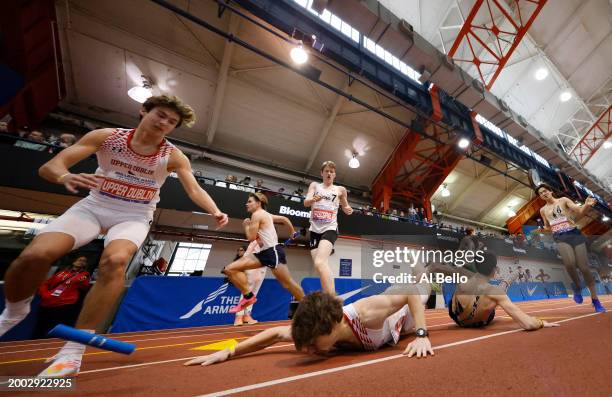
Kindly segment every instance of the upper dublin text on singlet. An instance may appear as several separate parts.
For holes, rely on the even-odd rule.
[[[90,199],[103,206],[119,207],[123,210],[127,208],[148,211],[155,210],[159,197],[159,191],[168,175],[168,162],[174,146],[164,139],[158,148],[157,152],[151,155],[141,155],[131,149],[130,144],[135,130],[121,129],[116,129],[103,143],[97,152],[98,166],[95,174],[104,177],[98,187],[90,190]]]

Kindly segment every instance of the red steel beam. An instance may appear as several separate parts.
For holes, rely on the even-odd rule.
[[[530,201],[525,204],[518,210],[516,215],[510,218],[506,221],[509,234],[518,234],[521,230],[523,225],[533,218],[535,215],[539,214],[540,209],[546,204],[541,198],[536,196]]]
[[[611,121],[612,111],[612,106],[609,106],[600,116],[594,124],[589,129],[575,146],[570,153],[580,164],[585,165],[599,149],[602,145],[612,134],[612,125]]]
[[[500,3],[501,0],[477,0],[471,10],[451,48],[448,55],[456,61],[470,63],[476,66],[482,83],[489,91],[494,83],[537,16],[548,0],[514,0],[518,16],[510,15]],[[500,11],[506,21],[512,25],[513,31],[504,31],[498,27],[493,15],[492,4]],[[494,60],[484,60],[475,53],[472,40],[477,41]],[[520,11],[520,4],[531,3],[535,8],[525,23]],[[474,21],[481,10],[485,10],[490,16],[490,24],[476,25]],[[472,55],[473,59],[462,59],[455,56],[462,43],[468,47]],[[484,76],[480,64],[494,65],[494,72],[488,81]],[[478,32],[483,32],[488,36],[495,36],[494,45],[488,45]],[[511,45],[503,50],[501,42],[507,43],[511,40]]]

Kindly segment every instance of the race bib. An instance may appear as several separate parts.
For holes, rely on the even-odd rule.
[[[334,211],[330,210],[317,209],[313,209],[311,213],[312,219],[314,222],[321,223],[330,223],[333,221],[333,217]]]
[[[127,183],[113,179],[104,179],[99,190],[101,194],[115,198],[127,201],[139,203],[148,204],[155,196],[157,189],[153,188],[144,187]]]
[[[567,231],[574,229],[575,228],[571,225],[566,217],[560,217],[550,222],[551,229],[553,233],[559,233]]]

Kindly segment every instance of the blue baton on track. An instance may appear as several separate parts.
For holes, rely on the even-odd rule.
[[[61,324],[49,331],[48,336],[60,338],[66,340],[88,345],[104,350],[108,350],[124,354],[130,354],[135,350],[136,346],[132,344],[115,340],[96,334],[83,331]]]

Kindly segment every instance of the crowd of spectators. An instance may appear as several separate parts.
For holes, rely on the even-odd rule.
[[[7,133],[13,135],[17,139],[14,144],[14,146],[38,151],[46,151],[50,153],[55,153],[67,147],[74,145],[78,139],[74,134],[68,133],[54,134],[35,129],[30,131],[24,130],[20,130],[15,133],[8,132],[8,127],[6,122],[0,122],[0,133]]]

